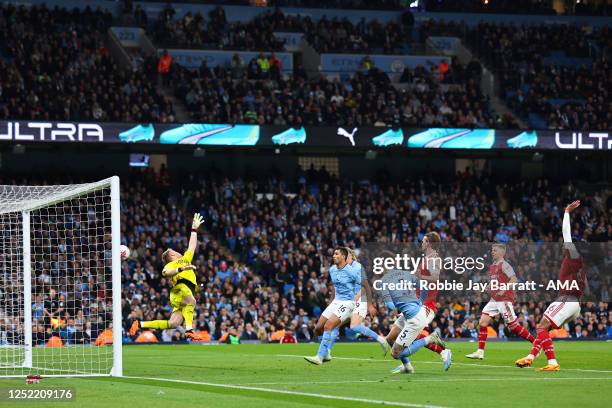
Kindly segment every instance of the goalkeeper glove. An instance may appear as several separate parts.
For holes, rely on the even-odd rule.
[[[194,231],[195,232],[203,222],[204,220],[202,216],[198,213],[195,213],[193,218],[192,227],[192,231]]]

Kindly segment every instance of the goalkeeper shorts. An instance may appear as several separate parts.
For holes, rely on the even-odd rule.
[[[191,295],[193,295],[192,290],[188,286],[183,283],[179,283],[171,289],[170,296],[170,303],[173,309],[172,310],[173,313],[177,311],[182,312],[185,305],[183,303],[184,300]]]

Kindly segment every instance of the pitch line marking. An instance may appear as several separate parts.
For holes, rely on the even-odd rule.
[[[212,387],[236,389],[271,393],[311,397],[334,400],[340,400],[373,404],[382,405],[386,405],[417,408],[447,408],[441,406],[422,404],[377,400],[363,398],[340,396],[294,391],[282,390],[249,386],[227,384],[223,384],[204,382],[187,380],[160,378],[150,377],[124,376],[123,378],[166,382],[181,383],[197,385],[203,385]]]
[[[468,363],[456,362],[454,359],[452,365],[457,365],[474,367],[491,368],[498,368],[517,369],[517,367],[512,366]],[[380,362],[393,362],[394,360],[369,359],[367,358],[340,357],[333,357],[333,359],[355,361]],[[563,371],[594,372],[592,373],[612,373],[612,370],[579,369],[577,368],[563,368]],[[282,354],[277,354],[275,356],[279,357],[283,357],[304,358],[300,355]],[[440,364],[440,362],[424,361],[418,361],[418,363],[431,364]]]
[[[415,382],[462,382],[485,381],[560,381],[595,380],[612,381],[612,377],[576,377],[572,378],[566,377],[544,377],[540,378],[471,378],[461,379],[451,378],[429,379],[393,379],[373,380],[362,380],[330,381],[295,382],[259,382],[235,384],[233,385],[309,385],[342,384],[376,383],[401,382],[408,384]],[[408,377],[410,376],[402,375],[402,377]]]

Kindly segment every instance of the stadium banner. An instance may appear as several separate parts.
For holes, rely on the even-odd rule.
[[[174,58],[175,62],[188,69],[199,69],[203,61],[206,61],[208,67],[225,66],[229,66],[232,58],[235,53],[239,54],[247,66],[251,59],[259,57],[260,52],[232,51],[213,51],[203,50],[181,49],[168,49],[168,53]],[[291,53],[279,52],[274,54],[281,62],[282,72],[293,72],[293,56]],[[164,49],[158,49],[160,56]],[[264,53],[268,57],[271,53]]]
[[[281,40],[286,41],[284,46],[285,50],[291,52],[295,52],[300,50],[301,42],[302,42],[303,34],[294,32],[273,32],[274,37]]]
[[[0,121],[0,142],[11,143],[45,142],[152,144],[220,146],[303,146],[351,149],[445,149],[486,150],[515,149],[612,151],[612,132],[600,132],[537,130],[532,131],[456,128],[418,128],[303,126],[299,127],[246,124],[213,124],[197,123],[175,124],[149,124],[86,122]]]
[[[609,285],[612,277],[612,263],[607,262],[607,254],[612,251],[612,244],[601,242],[577,242],[569,244],[554,242],[528,243],[511,239],[514,233],[513,226],[507,226],[492,233],[493,242],[455,242],[441,241],[423,245],[423,235],[418,241],[396,244],[368,242],[358,250],[358,260],[363,266],[374,297],[385,299],[407,296],[415,300],[420,298],[427,307],[429,301],[435,305],[436,301],[451,304],[457,299],[483,304],[492,299],[496,301],[487,305],[492,316],[500,315],[506,319],[505,313],[514,313],[507,308],[495,309],[501,305],[497,302],[528,302],[537,299],[554,306],[546,313],[560,326],[580,309],[578,302],[597,302],[606,300],[610,289]],[[445,216],[434,221],[443,232],[447,222]],[[406,230],[402,233],[412,236],[412,231]],[[438,272],[439,280],[430,278]],[[567,311],[563,308],[574,303]],[[596,234],[589,238],[597,239]]]
[[[419,65],[427,68],[433,65],[437,65],[443,60],[447,58],[443,56],[417,56],[395,55],[376,55],[354,54],[321,54],[321,71],[327,73],[353,73],[360,70],[363,61],[365,57],[369,57],[374,64],[374,66],[387,73],[402,73],[405,67],[409,67],[414,68]]]
[[[144,30],[140,28],[136,27],[119,27],[115,26],[110,29],[120,42],[122,46],[127,47],[135,47],[139,46],[141,38],[144,34]]]
[[[432,36],[427,38],[427,42],[433,47],[438,50],[443,54],[447,56],[451,56],[456,55],[457,49],[461,42],[459,38],[455,37]]]

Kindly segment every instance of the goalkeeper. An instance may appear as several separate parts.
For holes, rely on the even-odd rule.
[[[194,295],[198,286],[195,271],[195,266],[191,264],[197,244],[197,231],[203,220],[202,216],[197,213],[194,215],[188,248],[183,255],[178,252],[168,248],[162,255],[162,259],[165,264],[161,275],[168,278],[172,286],[170,297],[170,301],[172,308],[172,314],[169,320],[138,321],[136,320],[130,325],[129,336],[135,336],[139,329],[173,329],[185,322],[185,336],[190,339],[195,340],[200,340],[200,334],[193,331],[194,309],[196,302]]]

